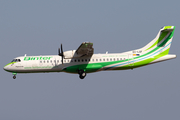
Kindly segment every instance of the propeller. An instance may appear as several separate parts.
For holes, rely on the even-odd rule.
[[[61,46],[61,50],[59,47],[58,51],[58,55],[62,57],[62,65],[63,63],[64,53],[63,52],[62,43]]]

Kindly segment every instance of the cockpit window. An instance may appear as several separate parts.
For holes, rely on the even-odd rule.
[[[19,59],[14,59],[10,62],[21,62],[21,60]]]

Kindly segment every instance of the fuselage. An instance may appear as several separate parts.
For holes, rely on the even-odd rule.
[[[46,72],[63,72],[61,71],[72,73],[77,73],[77,71],[76,71],[78,68],[85,67],[87,73],[92,72],[94,72],[98,70],[103,70],[107,68],[102,65],[103,64],[114,63],[122,61],[127,61],[128,58],[131,57],[125,54],[94,54],[93,56],[89,57],[76,58],[66,59],[63,60],[63,64],[62,65],[62,60],[60,56],[56,55],[35,56],[23,56],[12,59],[15,60],[5,66],[4,68],[6,71],[19,73]],[[76,70],[72,70],[74,69],[68,70],[69,67],[73,67],[73,65]]]
[[[97,72],[97,71],[108,70],[120,70],[131,69],[149,64],[166,60],[171,59],[176,57],[176,55],[166,55],[165,57],[158,60],[155,55],[149,55],[149,61],[145,62],[141,63],[143,64],[138,64],[138,60],[140,62],[141,60],[146,59],[147,59],[147,56],[142,58],[140,54],[120,53],[117,54],[94,54],[93,56],[89,57],[66,59],[63,60],[63,65],[62,62],[61,57],[57,55],[34,56],[24,56],[18,57],[13,59],[13,61],[5,66],[4,69],[9,72],[19,73],[23,73],[50,72],[61,72],[76,73],[78,74],[77,70],[82,69],[86,71],[86,73]],[[152,60],[156,59],[156,61]],[[154,61],[152,62],[148,62],[150,61]]]

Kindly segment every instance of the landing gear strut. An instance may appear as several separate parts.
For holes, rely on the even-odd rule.
[[[13,79],[17,79],[16,78],[17,73],[13,73]]]
[[[80,79],[84,79],[86,75],[86,72],[83,70],[78,70],[79,77]]]

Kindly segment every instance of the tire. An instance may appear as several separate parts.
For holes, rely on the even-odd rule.
[[[16,76],[14,74],[13,79],[16,79]]]
[[[86,75],[86,71],[85,73],[84,70],[80,70],[78,71],[79,77],[80,79],[84,79]]]

